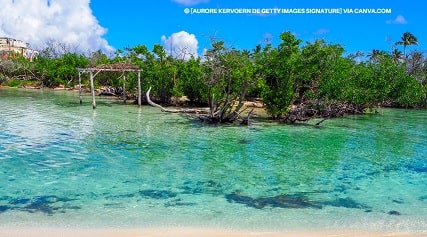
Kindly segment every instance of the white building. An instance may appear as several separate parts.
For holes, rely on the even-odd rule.
[[[18,54],[23,56],[31,60],[33,59],[33,58],[38,52],[29,48],[29,45],[25,42],[23,41],[5,37],[0,37],[0,56],[3,58],[7,58],[14,55]]]

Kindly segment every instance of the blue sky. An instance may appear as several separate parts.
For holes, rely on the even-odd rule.
[[[274,44],[278,44],[280,32],[290,31],[305,42],[317,39],[324,39],[331,43],[341,43],[349,54],[358,51],[369,52],[373,49],[377,49],[390,51],[394,43],[399,40],[402,34],[407,31],[413,33],[419,39],[419,46],[410,48],[415,49],[425,49],[427,42],[427,19],[425,11],[418,1],[388,0],[286,0],[203,0],[161,0],[155,1],[122,0],[116,4],[107,3],[101,0],[91,0],[90,6],[100,25],[108,30],[104,37],[110,45],[117,49],[143,44],[150,48],[155,44],[164,44],[171,41],[163,41],[161,36],[168,37],[175,33],[183,31],[194,35],[198,42],[197,49],[200,54],[203,49],[211,47],[209,37],[213,36],[224,41],[230,46],[240,49],[252,49],[267,38]],[[214,9],[218,12],[222,9],[268,9],[272,8],[287,9],[339,8],[346,9],[391,9],[391,14],[289,14],[187,14],[183,12],[187,8],[195,10]]]

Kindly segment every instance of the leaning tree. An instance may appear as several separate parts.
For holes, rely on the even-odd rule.
[[[256,79],[252,60],[249,51],[242,51],[234,49],[230,49],[226,47],[223,41],[213,41],[212,45],[212,49],[208,50],[205,55],[204,68],[204,78],[205,82],[208,87],[208,101],[210,112],[204,119],[210,122],[219,123],[229,123],[240,120],[245,124],[252,113],[250,111],[244,119],[241,115],[246,108],[243,106],[245,97],[250,87],[254,85]]]

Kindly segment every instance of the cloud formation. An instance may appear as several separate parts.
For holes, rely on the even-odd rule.
[[[165,50],[174,57],[187,60],[191,58],[191,56],[198,57],[198,40],[194,34],[190,34],[185,31],[180,31],[173,34],[167,37],[164,35],[161,37]]]
[[[399,15],[393,20],[389,20],[385,22],[388,24],[406,24],[408,23],[404,16],[400,15]]]
[[[330,33],[330,30],[328,29],[322,28],[320,29],[319,29],[315,32],[313,33],[316,35],[324,35]]]
[[[177,3],[180,4],[187,6],[191,6],[196,5],[202,3],[206,3],[210,1],[208,0],[172,0],[172,1]]]
[[[0,37],[9,37],[25,41],[33,48],[38,49],[42,49],[47,42],[59,42],[72,47],[78,51],[85,53],[91,51],[101,50],[105,52],[111,52],[115,50],[103,37],[108,30],[100,26],[89,5],[90,0],[75,0],[71,1],[67,0],[0,0]]]

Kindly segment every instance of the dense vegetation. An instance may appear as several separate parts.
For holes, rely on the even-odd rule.
[[[425,108],[427,101],[427,60],[423,54],[417,51],[408,52],[408,46],[417,44],[417,38],[409,32],[404,33],[392,52],[373,50],[368,56],[361,53],[346,55],[343,46],[320,40],[304,43],[289,32],[285,32],[280,35],[280,45],[260,45],[251,51],[229,48],[221,41],[212,41],[212,46],[202,58],[171,57],[161,45],[155,45],[151,51],[144,45],[117,51],[115,55],[109,57],[99,50],[88,55],[79,54],[63,47],[52,46],[45,49],[31,62],[18,56],[0,60],[0,81],[3,85],[18,86],[33,85],[47,87],[74,87],[78,82],[77,68],[93,67],[99,65],[122,63],[131,63],[142,70],[143,90],[147,91],[151,86],[154,97],[162,103],[171,103],[171,98],[185,96],[193,103],[206,104],[211,108],[210,118],[217,122],[228,122],[236,120],[243,107],[243,101],[250,97],[262,98],[267,112],[272,118],[292,122],[312,117],[328,117],[341,115],[348,112],[361,112],[365,109],[380,106],[387,106],[411,108]],[[96,86],[122,87],[122,80],[119,73],[97,75]],[[126,91],[130,96],[136,93],[136,76],[131,74],[126,79]]]

